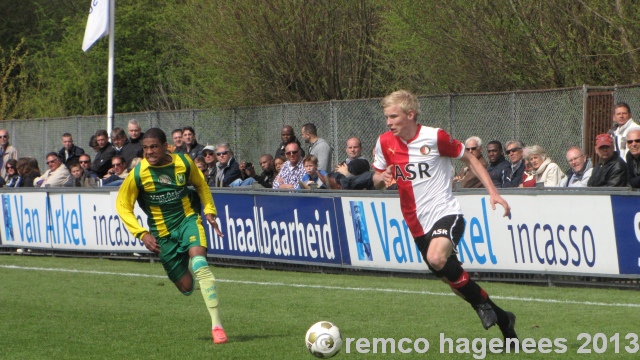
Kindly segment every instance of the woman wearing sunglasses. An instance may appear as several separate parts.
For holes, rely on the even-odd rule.
[[[6,174],[4,178],[5,184],[5,186],[10,187],[15,187],[18,181],[19,177],[16,166],[17,166],[17,160],[15,159],[12,159],[8,160],[5,166],[5,170]]]

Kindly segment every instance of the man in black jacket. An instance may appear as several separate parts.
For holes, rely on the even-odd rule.
[[[297,138],[292,127],[289,125],[285,125],[281,130],[281,143],[275,153],[274,158],[280,157],[284,157],[285,153],[285,149],[288,144],[293,142],[297,143],[301,151],[301,157],[304,158],[305,154],[304,150],[303,150],[300,142]]]
[[[248,186],[250,185],[255,186],[259,185],[264,188],[272,188],[275,177],[276,176],[274,160],[272,155],[268,154],[263,154],[259,159],[260,168],[264,171],[259,175],[256,174],[255,166],[251,163],[243,162],[238,163],[241,174],[241,183],[236,182],[234,185],[241,186]]]
[[[235,159],[228,143],[221,143],[216,146],[217,168],[215,186],[218,187],[240,186],[242,181],[241,174],[238,162]]]
[[[113,146],[115,150],[115,154],[120,155],[123,157],[126,163],[127,170],[133,159],[137,157],[141,157],[141,147],[139,147],[128,140],[124,130],[124,129],[117,127],[112,130],[111,138]]]
[[[626,155],[626,159],[628,174],[628,181],[629,185],[633,188],[640,188],[640,130],[632,130],[628,132],[626,142],[628,151]]]
[[[83,149],[74,145],[73,139],[71,133],[64,133],[62,136],[62,142],[63,146],[58,152],[58,157],[62,160],[63,164],[68,165],[68,164],[78,162],[79,156],[85,153]]]
[[[506,160],[503,154],[503,148],[501,143],[497,140],[493,140],[488,143],[486,148],[489,161],[489,165],[486,169],[490,176],[494,185],[498,188],[501,188],[503,185],[503,174],[506,169],[510,167],[510,162]]]
[[[509,158],[510,166],[504,169],[503,174],[503,181],[502,188],[518,187],[522,182],[523,174],[524,176],[525,164],[523,158],[523,153],[524,145],[522,142],[515,140],[510,140],[505,147],[505,152]]]
[[[189,155],[193,160],[199,156],[203,156],[204,145],[198,143],[196,137],[196,133],[193,127],[189,126],[183,127],[182,137],[183,141],[182,146],[175,152],[181,152]]]
[[[613,140],[609,134],[601,134],[596,137],[596,152],[600,158],[593,170],[591,177],[588,182],[588,187],[623,187],[627,186],[627,179],[628,177],[626,163],[620,157],[618,152],[614,151]]]
[[[96,140],[99,148],[94,158],[91,170],[96,173],[99,178],[104,177],[112,167],[111,162],[112,157],[117,153],[108,139],[108,135],[107,131],[102,129],[97,131],[95,135]]]

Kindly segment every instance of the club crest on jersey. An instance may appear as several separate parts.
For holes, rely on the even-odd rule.
[[[171,184],[171,178],[167,175],[163,175],[165,174],[158,176],[158,182],[162,183],[163,184]]]
[[[181,186],[185,185],[185,174],[183,173],[179,173],[177,174],[176,175],[176,185]]]
[[[403,166],[395,165],[395,181],[411,181],[419,178],[421,179],[425,177],[430,178],[431,174],[428,172],[429,168],[429,164],[425,162],[418,163],[408,163]]]
[[[420,148],[420,153],[423,155],[427,155],[429,154],[431,150],[430,147],[425,145]]]

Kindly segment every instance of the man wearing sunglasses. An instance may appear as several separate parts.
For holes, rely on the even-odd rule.
[[[273,183],[273,189],[295,189],[299,188],[299,183],[306,172],[302,160],[302,152],[300,147],[297,143],[293,142],[287,145],[285,151],[285,155],[288,161],[283,166],[278,176]]]
[[[17,159],[18,157],[17,149],[9,143],[9,136],[7,130],[3,129],[0,129],[0,177],[4,178],[6,176],[6,172],[5,165],[9,159]]]
[[[217,164],[216,178],[215,187],[221,187],[237,186],[242,182],[241,173],[238,162],[236,161],[228,143],[221,143],[216,146],[215,155],[217,159]]]
[[[46,164],[49,169],[45,171],[42,176],[35,178],[34,183],[34,187],[55,187],[64,186],[69,181],[71,174],[65,165],[64,167],[61,160],[56,152],[51,152],[46,155]]]
[[[518,187],[521,184],[525,169],[525,164],[523,158],[523,154],[524,144],[521,142],[516,140],[507,141],[505,148],[505,152],[510,162],[510,166],[504,169],[502,179],[503,179],[502,188]]]
[[[628,175],[628,181],[629,185],[633,188],[640,188],[640,129],[635,129],[628,132],[626,142],[628,151],[626,155],[626,159]]]
[[[120,186],[128,174],[127,166],[126,165],[126,161],[122,155],[115,155],[111,160],[112,167],[102,180],[102,186]]]
[[[87,175],[87,176],[97,178],[97,174],[96,173],[92,171],[91,167],[92,163],[91,157],[87,154],[86,153],[79,156],[78,162],[83,170]]]
[[[461,188],[483,188],[482,182],[477,177],[471,170],[469,166],[464,166],[461,170],[454,178],[453,181],[459,183]],[[482,154],[482,140],[476,136],[471,136],[465,142],[465,150],[478,159],[485,169],[488,165]]]

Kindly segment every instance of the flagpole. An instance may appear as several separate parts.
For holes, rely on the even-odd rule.
[[[109,49],[108,72],[108,95],[107,104],[107,132],[110,138],[113,127],[113,121],[114,117],[113,110],[113,94],[114,72],[115,67],[114,62],[114,50],[115,14],[115,0],[109,0],[110,5],[109,14]]]

